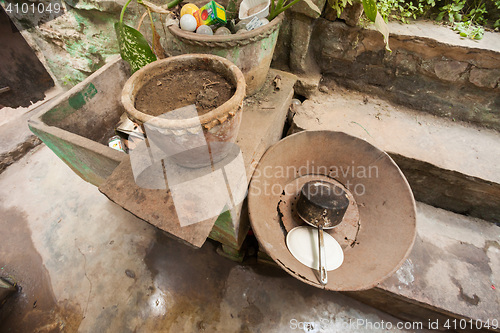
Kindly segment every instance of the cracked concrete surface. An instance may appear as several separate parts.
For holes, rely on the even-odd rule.
[[[0,175],[0,204],[3,231],[0,235],[0,275],[11,275],[23,289],[8,301],[0,311],[0,331],[5,332],[164,332],[267,332],[300,331],[321,332],[331,331],[382,332],[387,330],[348,326],[359,319],[374,323],[389,322],[396,327],[398,320],[338,293],[326,292],[302,283],[277,268],[261,264],[237,264],[216,255],[214,243],[208,241],[200,251],[189,248],[169,238],[162,232],[128,213],[108,200],[93,186],[83,181],[77,176],[45,146],[41,145]]]

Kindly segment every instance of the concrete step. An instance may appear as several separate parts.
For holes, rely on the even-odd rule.
[[[427,328],[451,329],[457,331],[489,326],[489,330],[499,331],[498,319],[500,304],[500,295],[497,289],[500,275],[500,188],[500,136],[498,132],[438,117],[391,104],[382,100],[330,85],[328,89],[331,94],[318,94],[292,110],[294,114],[289,134],[304,130],[327,130],[342,131],[361,138],[388,152],[397,163],[409,181],[416,199],[420,201],[417,205],[417,239],[409,257],[397,272],[374,289],[347,294],[404,320],[420,322]],[[481,219],[461,214],[476,216]]]
[[[453,213],[421,203],[417,203],[417,237],[413,248],[408,258],[398,271],[375,288],[367,291],[351,292],[347,294],[388,313],[405,320],[423,323],[424,327],[435,329],[450,329],[454,331],[467,331],[482,327],[489,323],[489,331],[500,331],[499,315],[500,303],[500,293],[498,289],[500,282],[500,227],[482,220]]]
[[[500,139],[498,132],[412,110],[401,106],[395,106],[385,101],[341,88],[330,86],[331,94],[320,94],[313,98],[304,102],[296,111],[290,133],[305,130],[328,130],[341,131],[364,139],[390,154],[408,179],[416,199],[425,203],[457,213],[469,215],[500,224]]]

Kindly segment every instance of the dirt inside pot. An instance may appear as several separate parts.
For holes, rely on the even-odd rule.
[[[225,78],[221,75],[212,71],[201,69],[184,68],[184,69],[162,74],[154,77],[145,84],[139,91],[136,97],[135,108],[143,112],[153,116],[159,116],[169,111],[177,109],[188,105],[195,104],[199,115],[204,114],[218,107],[230,99],[235,92],[235,87]]]

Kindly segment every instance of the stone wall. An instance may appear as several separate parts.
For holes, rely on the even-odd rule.
[[[500,52],[489,50],[471,48],[439,42],[433,39],[414,36],[392,35],[390,41],[392,52],[385,51],[380,34],[376,31],[347,26],[347,24],[320,19],[315,22],[312,40],[312,51],[323,73],[335,78],[337,82],[352,88],[369,93],[373,93],[397,103],[404,104],[415,109],[458,120],[468,121],[500,130],[500,90],[498,86],[500,79]]]
[[[400,24],[389,24],[391,52],[385,50],[381,34],[370,27],[366,29],[357,24],[360,12],[358,7],[353,8],[341,20],[336,20],[336,16],[326,4],[322,18],[315,18],[298,11],[290,13],[284,23],[274,59],[274,66],[287,69],[302,76],[299,80],[299,84],[312,86],[319,83],[321,76],[334,79],[338,84],[387,99],[393,102],[455,120],[465,121],[500,130],[500,34],[487,33],[488,40],[480,43],[462,39],[449,29],[427,22],[414,24],[409,30],[417,33],[401,33]],[[420,31],[433,31],[427,35],[421,36]],[[317,77],[311,82],[310,76]],[[305,92],[310,95],[310,88]],[[299,86],[301,92],[303,87]]]

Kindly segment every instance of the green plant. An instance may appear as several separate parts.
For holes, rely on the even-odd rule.
[[[125,11],[132,0],[128,0],[122,9],[119,21],[114,25],[119,45],[121,58],[130,64],[132,73],[149,63],[155,61],[159,57],[164,57],[164,51],[160,44],[159,36],[155,29],[152,14],[154,12],[161,14],[166,14],[171,13],[167,10],[177,5],[182,0],[174,0],[166,5],[164,6],[157,6],[145,0],[137,0],[137,2],[145,7],[146,11],[140,21],[138,30],[146,14],[150,18],[153,43],[153,48],[152,50],[148,42],[142,34],[136,29],[127,25],[123,22]]]
[[[484,32],[484,27],[482,27],[488,23],[486,17],[487,13],[486,4],[481,0],[475,0],[468,3],[464,0],[454,0],[439,8],[440,10],[436,20],[440,21],[445,20],[449,23],[453,30],[458,32],[461,37],[467,37],[471,39],[479,40],[483,38]],[[500,1],[497,1],[495,5],[500,6]]]
[[[466,14],[466,18],[467,17],[472,21],[476,22],[481,25],[485,25],[487,22],[485,16],[487,13],[486,4],[480,2],[477,6],[477,7],[472,8],[469,13]]]
[[[447,23],[451,28],[462,36],[477,40],[482,38],[484,33],[484,27],[488,26],[496,29],[500,29],[500,19],[492,17],[492,14],[488,13],[488,8],[492,9],[492,5],[498,10],[500,10],[500,0],[379,0],[377,6],[380,13],[386,22],[390,19],[408,23],[409,19],[416,19],[420,17],[435,17],[437,21],[442,21]],[[329,0],[332,1],[344,1],[342,0]]]
[[[452,27],[453,30],[458,32],[459,33],[461,37],[467,37],[472,39],[479,40],[483,38],[484,32],[484,28],[478,25],[474,24],[472,20],[464,22],[455,22]]]
[[[448,20],[450,23],[454,23],[455,21],[459,22],[462,21],[462,16],[461,12],[465,5],[465,0],[453,0],[453,2],[447,4],[441,7],[440,8],[440,12],[436,19],[437,21],[441,21],[444,19]]]
[[[408,23],[408,19],[415,19],[423,15],[431,8],[435,6],[435,0],[420,0],[416,1],[396,0],[382,0],[377,3],[378,10],[386,22],[390,19],[398,20],[404,23]]]
[[[482,39],[484,34],[484,26],[490,26],[498,30],[500,27],[500,19],[496,17],[493,24],[487,8],[491,8],[492,2],[498,11],[500,8],[500,0],[378,0],[377,7],[381,15],[386,22],[390,19],[408,23],[408,19],[416,19],[424,16],[429,17],[429,13],[432,13],[433,8],[437,8],[438,12],[436,20],[445,22],[462,37],[467,37],[476,40]],[[345,3],[346,0],[329,0],[335,3]],[[486,4],[491,1],[488,6]]]

